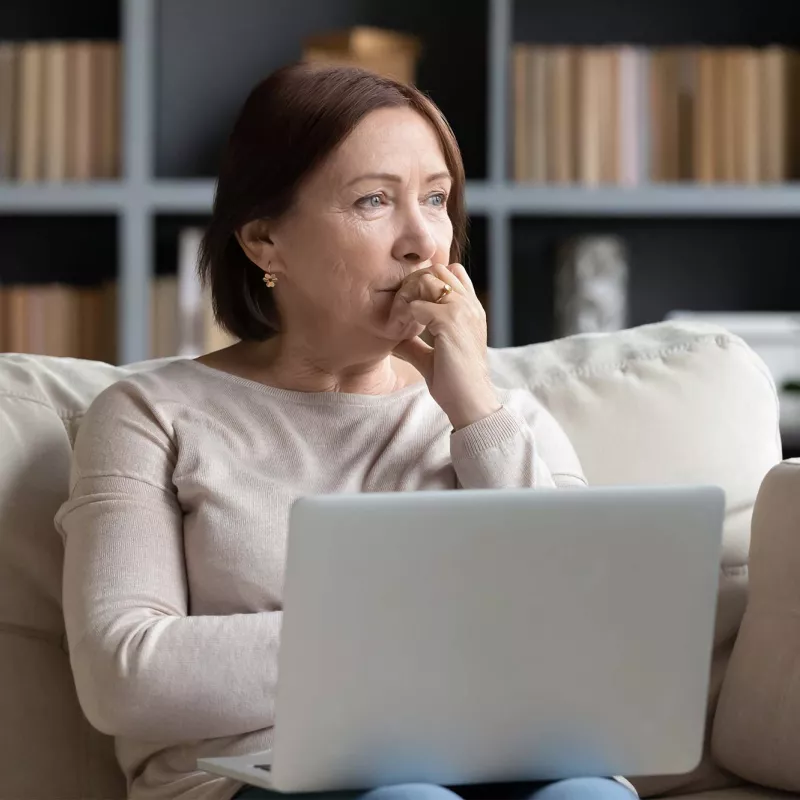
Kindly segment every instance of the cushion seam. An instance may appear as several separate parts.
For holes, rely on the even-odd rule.
[[[530,381],[529,387],[551,383],[556,379],[562,379],[567,377],[595,375],[613,372],[628,364],[638,361],[654,360],[678,353],[691,351],[704,344],[715,343],[718,348],[722,348],[721,341],[738,346],[750,354],[755,352],[738,337],[728,336],[721,334],[712,334],[693,341],[669,346],[656,351],[645,353],[633,353],[621,361],[605,362],[591,367],[580,365],[570,368],[561,369],[545,379]],[[771,378],[758,364],[753,364],[774,389],[774,383]]]
[[[86,408],[79,411],[66,411],[55,406],[47,400],[31,395],[6,391],[0,392],[0,400],[5,399],[10,399],[26,401],[42,406],[53,412],[63,420],[70,420],[85,415]]]

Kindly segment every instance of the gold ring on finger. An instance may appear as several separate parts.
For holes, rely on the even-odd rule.
[[[449,283],[444,283],[441,294],[435,302],[440,303],[453,291],[453,287]]]

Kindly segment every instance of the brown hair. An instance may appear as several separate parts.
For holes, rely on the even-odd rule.
[[[198,268],[202,281],[211,288],[215,316],[222,326],[241,340],[266,340],[279,330],[278,312],[271,292],[264,288],[263,274],[246,256],[234,235],[244,224],[256,219],[277,219],[291,207],[301,183],[371,111],[388,107],[410,107],[431,122],[438,136],[453,183],[447,206],[454,230],[450,261],[460,261],[466,244],[467,223],[464,198],[464,167],[455,136],[437,106],[418,89],[355,67],[314,65],[299,63],[280,68],[256,86],[246,100],[230,136],[218,176],[212,215],[202,242]]]

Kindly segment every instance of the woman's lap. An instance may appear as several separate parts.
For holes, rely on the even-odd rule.
[[[531,797],[540,800],[630,800],[632,794],[629,789],[611,779],[603,778],[577,778],[550,783],[516,783],[466,786],[449,788],[428,784],[406,784],[389,786],[367,791],[349,791],[294,794],[295,800],[526,800]],[[277,800],[282,797],[280,793],[248,785],[235,796],[235,800]]]

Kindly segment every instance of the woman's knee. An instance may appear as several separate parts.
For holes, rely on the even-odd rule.
[[[536,800],[632,800],[636,796],[626,787],[617,781],[607,778],[575,778],[551,783],[534,792],[532,796]]]
[[[361,796],[360,800],[460,800],[459,796],[449,789],[434,784],[416,783],[391,785],[370,790]]]

